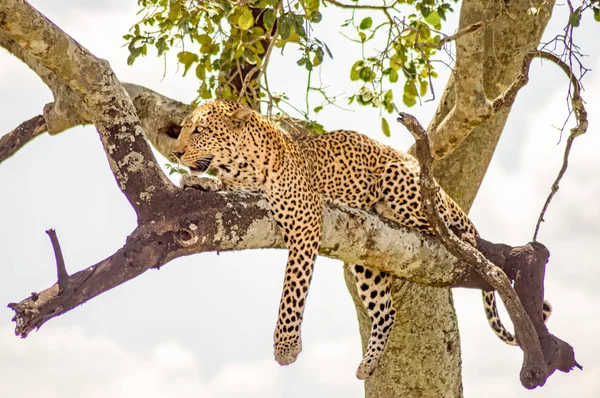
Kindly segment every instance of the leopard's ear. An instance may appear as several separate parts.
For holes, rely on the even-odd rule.
[[[252,115],[254,111],[252,109],[246,108],[241,108],[231,113],[231,118],[235,121],[240,123],[243,124],[249,120]]]

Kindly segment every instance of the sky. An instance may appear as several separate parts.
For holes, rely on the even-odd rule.
[[[44,230],[56,228],[69,272],[76,272],[105,258],[122,246],[128,233],[135,227],[135,215],[115,183],[94,127],[77,127],[58,135],[38,137],[0,167],[0,268],[0,396],[13,397],[211,397],[363,397],[363,383],[354,377],[361,354],[356,314],[346,288],[340,261],[318,258],[303,325],[303,351],[294,365],[280,368],[272,358],[272,338],[286,257],[286,251],[264,250],[217,254],[205,253],[175,260],[158,271],[151,271],[51,321],[23,340],[14,336],[13,312],[5,307],[53,284],[56,276],[52,248]],[[596,397],[600,395],[600,322],[598,318],[600,270],[595,251],[600,241],[600,166],[597,161],[600,99],[600,34],[594,21],[585,18],[576,33],[590,71],[584,81],[590,128],[574,145],[569,168],[543,224],[539,238],[552,252],[546,275],[546,295],[555,309],[549,323],[550,331],[572,344],[584,371],[554,374],[543,388],[528,392],[517,381],[522,359],[521,350],[502,344],[487,326],[478,291],[454,290],[462,344],[464,397]],[[520,93],[470,215],[483,238],[516,245],[530,241],[537,217],[562,161],[563,141],[558,130],[566,116],[566,79],[558,67],[534,61],[529,83]],[[163,60],[149,57],[127,67],[123,35],[137,19],[135,2],[106,1],[84,2],[71,0],[60,2],[31,2],[54,22],[97,56],[108,60],[121,81],[137,83],[184,102],[193,101],[198,83],[194,76],[183,77],[169,58],[165,74]],[[40,113],[52,95],[42,82],[22,63],[0,49],[0,135],[8,132],[24,121]],[[338,25],[348,14],[327,12],[328,23],[317,26],[316,34],[326,35],[335,59],[325,61],[321,75],[335,94],[359,88],[349,83],[347,71],[361,53],[338,34]],[[409,133],[392,123],[392,137],[382,136],[378,111],[359,107],[346,111],[328,107],[317,116],[327,129],[354,129],[402,150],[413,144]],[[271,88],[300,98],[306,78],[302,72],[289,77],[298,56],[292,48],[272,59]],[[545,36],[558,33],[566,22],[565,7],[557,9]],[[426,123],[438,105],[433,101],[409,110]],[[449,72],[441,69],[435,92],[441,93]]]

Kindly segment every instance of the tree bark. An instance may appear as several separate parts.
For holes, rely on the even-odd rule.
[[[408,288],[399,280],[393,287],[394,302],[397,310],[397,320],[387,345],[386,352],[374,375],[365,382],[366,398],[462,397],[461,352],[458,326],[450,290],[408,283]],[[484,177],[511,108],[510,104],[482,123],[474,126],[469,134],[437,128],[455,106],[457,91],[454,78],[450,78],[445,89],[436,113],[429,126],[428,131],[438,130],[439,135],[467,135],[455,150],[435,163],[435,177],[443,188],[465,211],[469,211]],[[477,69],[483,80],[483,90],[488,98],[495,98],[505,91],[519,74],[524,56],[536,48],[550,17],[554,2],[543,3],[537,15],[527,13],[532,4],[526,0],[512,1],[508,10],[482,31],[483,54],[479,62],[464,67]],[[504,2],[495,0],[492,4],[478,0],[466,0],[462,3],[459,25],[459,30],[479,21],[494,17]],[[353,284],[347,284],[357,310],[363,350],[366,346],[369,337],[370,323],[362,304],[357,299],[356,290]],[[467,46],[462,53],[477,52],[477,49]],[[472,39],[466,35],[467,45]]]

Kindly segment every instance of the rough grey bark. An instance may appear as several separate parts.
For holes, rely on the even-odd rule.
[[[27,65],[37,74],[53,93],[54,101],[45,105],[43,113],[45,130],[50,134],[57,134],[78,125],[93,123],[86,105],[64,80],[28,52],[7,33],[0,29],[0,45]],[[180,102],[166,97],[144,87],[128,83],[122,83],[139,114],[143,129],[146,136],[163,156],[168,157],[179,133],[181,123],[191,110],[189,105]],[[24,136],[15,129],[15,134],[10,133],[2,137],[3,141],[10,140],[17,142],[14,146],[2,145],[0,152],[0,163],[12,155],[28,141],[45,131],[37,131]]]
[[[394,327],[382,362],[373,376],[364,383],[367,398],[426,397],[462,397],[461,358],[459,333],[450,290],[410,284],[410,302],[402,301],[397,308],[399,317],[404,312],[410,315]],[[485,93],[486,98],[496,98],[510,86],[520,72],[523,56],[536,48],[549,19],[555,2],[545,2],[537,15],[528,15],[527,10],[532,6],[528,0],[511,1],[510,9],[482,31],[484,36],[477,41],[466,34],[463,42],[483,44],[479,61],[471,65],[462,63],[463,72],[482,78],[483,90],[480,86],[476,91]],[[447,131],[439,127],[455,105],[457,89],[455,79],[451,78],[446,87],[435,115],[427,129],[441,135],[462,137],[461,144],[435,164],[435,174],[438,181],[447,193],[466,211],[470,209],[487,169],[511,108],[512,102],[483,122],[475,123],[465,131]],[[504,1],[484,2],[477,0],[466,0],[462,3],[459,25],[459,30],[476,22],[495,17]],[[351,284],[349,290],[356,304],[363,346],[365,349],[368,339],[369,321],[362,304],[356,301],[356,291]],[[434,139],[433,143],[438,150],[447,141]],[[394,286],[394,300],[398,296],[401,283]],[[444,333],[433,333],[432,328],[439,328]],[[433,356],[437,361],[422,361]],[[413,368],[422,370],[419,372],[408,372]],[[431,314],[431,308],[435,308],[435,314]],[[478,51],[473,48],[463,50]]]

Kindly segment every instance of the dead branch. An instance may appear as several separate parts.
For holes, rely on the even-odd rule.
[[[583,134],[587,131],[588,125],[587,112],[585,108],[583,100],[581,96],[581,83],[567,64],[554,54],[544,51],[538,51],[533,54],[534,56],[549,60],[559,66],[567,75],[570,81],[570,87],[572,87],[571,101],[572,111],[574,112],[576,120],[576,125],[570,130],[570,134],[567,140],[563,157],[563,162],[556,179],[552,185],[551,190],[544,204],[537,221],[533,237],[533,240],[536,241],[541,224],[544,220],[544,216],[554,196],[557,192],[559,188],[559,183],[564,175],[568,167],[568,161],[571,149],[575,138]]]
[[[43,115],[38,115],[29,120],[24,122],[12,131],[4,136],[0,137],[0,164],[19,150],[23,146],[34,138],[47,130],[45,121]]]
[[[57,277],[59,289],[59,294],[63,293],[67,289],[69,280],[69,276],[66,270],[66,266],[58,238],[54,229],[45,230],[51,241],[55,255],[57,272]]]
[[[531,319],[505,273],[474,247],[460,240],[445,224],[438,212],[435,199],[439,189],[433,177],[433,159],[427,133],[413,115],[401,113],[398,119],[411,133],[415,137],[417,154],[421,168],[420,182],[423,208],[429,222],[445,247],[453,254],[473,267],[482,278],[498,291],[504,302],[515,328],[517,338],[524,353],[524,359],[520,376],[522,385],[529,389],[544,385],[547,378],[556,369],[567,371],[578,365],[574,358],[573,350],[569,345],[549,334],[543,322],[535,328]],[[527,295],[534,290],[531,285],[537,283],[538,300],[531,300],[530,313],[536,313],[538,321],[542,319],[541,315],[543,291],[543,277],[549,253],[542,245],[533,242],[533,253],[540,253],[537,260],[525,261],[530,264],[537,264],[537,278],[532,277],[532,271],[517,273],[514,284],[519,286],[521,291]],[[544,345],[553,348],[554,352],[542,351],[541,338],[549,343]],[[531,280],[528,284],[519,275],[528,273]]]

